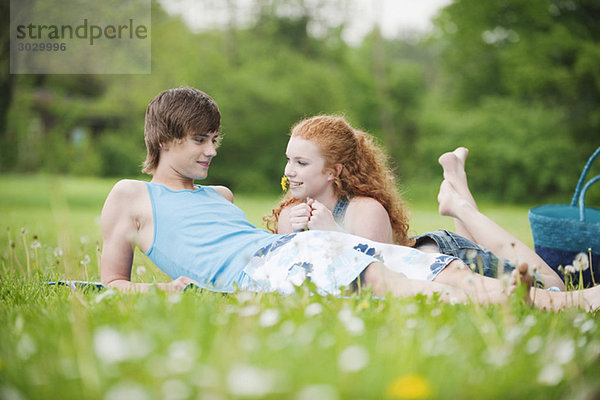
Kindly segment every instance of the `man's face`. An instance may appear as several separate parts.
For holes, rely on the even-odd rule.
[[[217,149],[220,143],[220,132],[211,132],[209,133],[194,133],[187,135],[182,141],[174,141],[168,144],[161,155],[162,161],[168,163],[172,171],[184,178],[199,180],[204,179],[208,176],[208,171],[212,158],[217,155]]]

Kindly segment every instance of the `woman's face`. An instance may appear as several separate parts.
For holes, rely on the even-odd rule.
[[[331,189],[334,176],[331,170],[325,170],[325,160],[322,156],[316,143],[310,140],[306,140],[300,137],[292,136],[289,141],[286,152],[287,163],[285,169],[285,175],[289,181],[289,189],[295,198],[303,199],[309,197],[318,199],[320,195]]]

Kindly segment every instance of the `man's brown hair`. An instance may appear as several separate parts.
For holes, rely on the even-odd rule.
[[[180,140],[193,133],[209,133],[219,131],[221,115],[217,105],[213,99],[205,93],[197,89],[189,87],[165,90],[151,100],[146,111],[144,135],[147,152],[146,160],[144,162],[142,172],[153,174],[159,164],[160,144],[166,144],[174,140]]]

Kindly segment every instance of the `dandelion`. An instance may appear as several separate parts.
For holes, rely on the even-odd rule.
[[[323,309],[322,305],[319,303],[310,303],[305,309],[305,316],[308,317],[312,317],[317,315],[321,313]]]
[[[95,297],[95,303],[99,303],[105,299],[107,298],[114,297],[112,296],[116,295],[116,291],[113,289],[109,289],[102,291],[100,294]]]
[[[432,389],[428,381],[418,374],[409,374],[398,378],[389,385],[387,389],[387,396],[394,399],[425,399],[432,396]]]
[[[136,274],[139,276],[141,276],[145,274],[146,272],[146,267],[142,265],[136,267]]]
[[[364,329],[364,323],[362,319],[352,314],[352,312],[348,309],[342,309],[338,314],[338,318],[344,325],[347,331],[352,335],[357,336],[363,333]]]
[[[326,349],[331,347],[335,344],[336,340],[334,335],[328,333],[324,333],[319,336],[318,340],[318,344],[320,348]]]
[[[310,385],[305,387],[300,391],[296,397],[296,400],[312,400],[316,399],[325,400],[338,400],[339,396],[337,389],[333,386],[325,384],[321,384],[317,385]]]
[[[55,248],[53,253],[56,258],[61,258],[63,255],[64,254],[62,249],[60,247],[56,247],[58,248]]]
[[[281,186],[281,187],[284,192],[288,190],[289,185],[289,181],[287,177],[285,175],[283,176],[282,177],[280,182]]]
[[[169,400],[175,400],[186,399],[191,396],[191,391],[189,387],[182,381],[177,379],[170,379],[163,383],[162,388],[162,399]]]
[[[553,353],[555,361],[561,364],[565,364],[569,362],[574,358],[575,352],[575,343],[571,340],[561,340],[553,346]]]
[[[229,372],[227,379],[228,388],[230,393],[235,396],[246,397],[262,397],[272,392],[275,385],[275,374],[271,371],[263,370],[257,367],[248,365],[242,365],[236,366]]]
[[[568,265],[564,267],[564,274],[567,275],[575,274],[576,272],[576,270],[574,266],[572,265]]]
[[[23,246],[25,250],[26,260],[27,274],[29,277],[31,265],[30,264],[30,255],[28,250],[27,239],[26,237],[29,231],[25,228],[21,228],[21,232],[22,236]]]
[[[412,303],[410,303],[404,308],[404,312],[408,315],[413,315],[418,313],[419,312],[419,308],[416,304]]]
[[[259,322],[262,327],[269,327],[274,325],[277,324],[280,318],[279,313],[277,309],[267,309],[262,312],[259,318]]]
[[[409,329],[413,329],[417,327],[418,323],[418,321],[417,320],[413,318],[409,318],[406,322],[406,328]]]
[[[550,386],[554,386],[561,382],[563,378],[564,374],[563,370],[560,365],[552,364],[546,364],[542,369],[538,375],[537,380],[539,383],[544,384]]]
[[[89,255],[86,254],[82,260],[81,259],[80,264],[84,266],[85,269],[89,264],[90,264],[91,260],[89,256]]]
[[[523,326],[530,328],[536,324],[536,320],[535,316],[531,315],[528,315],[523,321]]]
[[[255,296],[255,294],[249,291],[239,291],[236,296],[238,302],[242,304],[248,302],[254,298]]]
[[[582,334],[592,330],[595,326],[595,325],[594,321],[590,319],[591,320],[587,320],[581,325],[580,330]]]
[[[470,249],[466,252],[466,257],[469,259],[474,259],[476,258],[478,254],[476,250]]]
[[[432,317],[436,317],[440,316],[442,312],[441,309],[437,308],[436,308],[432,310],[430,314]]]
[[[87,236],[84,236],[80,237],[80,243],[83,245],[87,244],[89,242],[89,238]]]
[[[255,335],[249,334],[244,334],[239,337],[239,346],[244,350],[249,353],[255,350],[259,347],[260,343],[258,339]]]
[[[596,283],[594,273],[594,269],[592,263],[592,249],[590,248],[588,248],[588,263],[590,267],[590,270],[592,281],[593,286],[596,286]]]
[[[104,363],[114,363],[126,360],[130,357],[129,351],[130,347],[130,344],[126,337],[120,332],[110,327],[101,327],[95,331],[93,342],[96,354]]]
[[[105,395],[104,400],[146,400],[151,398],[144,387],[142,385],[132,382],[120,382],[109,389]]]
[[[528,340],[525,346],[525,350],[528,354],[532,354],[536,353],[541,349],[543,345],[543,341],[541,337],[539,336],[534,336]]]
[[[37,249],[41,248],[41,243],[39,241],[35,240],[31,243],[31,246],[30,244],[31,249]]]
[[[196,366],[193,374],[192,381],[197,387],[204,388],[213,388],[218,387],[219,383],[221,379],[220,375],[217,369],[209,365],[201,364]]]
[[[4,386],[0,386],[0,398],[8,400],[24,400],[25,398],[17,389],[11,386],[3,385]]]
[[[361,370],[365,368],[369,362],[369,354],[367,350],[363,347],[358,345],[352,345],[343,350],[340,355],[338,359],[338,364],[341,370],[345,372],[356,372]]]
[[[166,364],[167,370],[174,374],[186,373],[192,370],[195,363],[197,351],[195,343],[191,341],[176,341],[171,344],[168,349],[168,353],[169,355]]]
[[[502,367],[508,364],[510,358],[512,354],[512,347],[508,346],[490,346],[485,353],[485,361],[489,364],[498,367]]]
[[[256,305],[248,305],[248,306],[241,308],[238,313],[240,317],[248,317],[256,315],[260,312],[260,308]]]
[[[589,267],[589,262],[587,254],[582,252],[582,253],[577,254],[573,262],[573,267],[574,267],[576,271],[585,271],[590,268]]]
[[[37,349],[36,343],[34,341],[26,332],[21,338],[17,344],[16,352],[22,360],[26,360],[36,353]]]

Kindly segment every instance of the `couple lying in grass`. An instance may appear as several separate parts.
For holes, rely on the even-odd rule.
[[[565,294],[562,280],[530,249],[478,211],[468,188],[464,167],[467,151],[463,147],[439,157],[445,176],[438,197],[441,213],[455,218],[457,233],[438,231],[412,238],[408,236],[408,222],[384,153],[374,143],[368,134],[355,130],[339,117],[321,116],[302,121],[294,127],[286,153],[288,160],[285,171],[290,191],[266,221],[272,232],[254,227],[233,203],[233,194],[224,186],[199,186],[194,182],[205,178],[220,141],[220,113],[216,104],[207,94],[190,87],[161,92],[148,105],[144,132],[147,152],[143,171],[152,175],[151,182],[123,180],[115,185],[106,200],[101,217],[103,240],[101,279],[104,284],[123,290],[145,290],[152,284],[132,283],[130,279],[134,247],[138,247],[174,281],[154,285],[167,290],[179,290],[191,284],[213,291],[230,292],[238,288],[245,290],[289,292],[309,278],[320,293],[339,294],[342,287],[369,287],[376,296],[405,296],[438,294],[442,301],[475,302],[486,304],[505,302],[518,285],[526,285],[526,300],[541,308],[554,309],[576,306],[594,310],[600,306],[600,287]],[[532,287],[533,276],[558,292]],[[496,276],[510,273],[508,283]],[[504,259],[519,261],[516,269]],[[538,266],[534,275],[530,267]],[[475,265],[476,274],[468,265]]]

